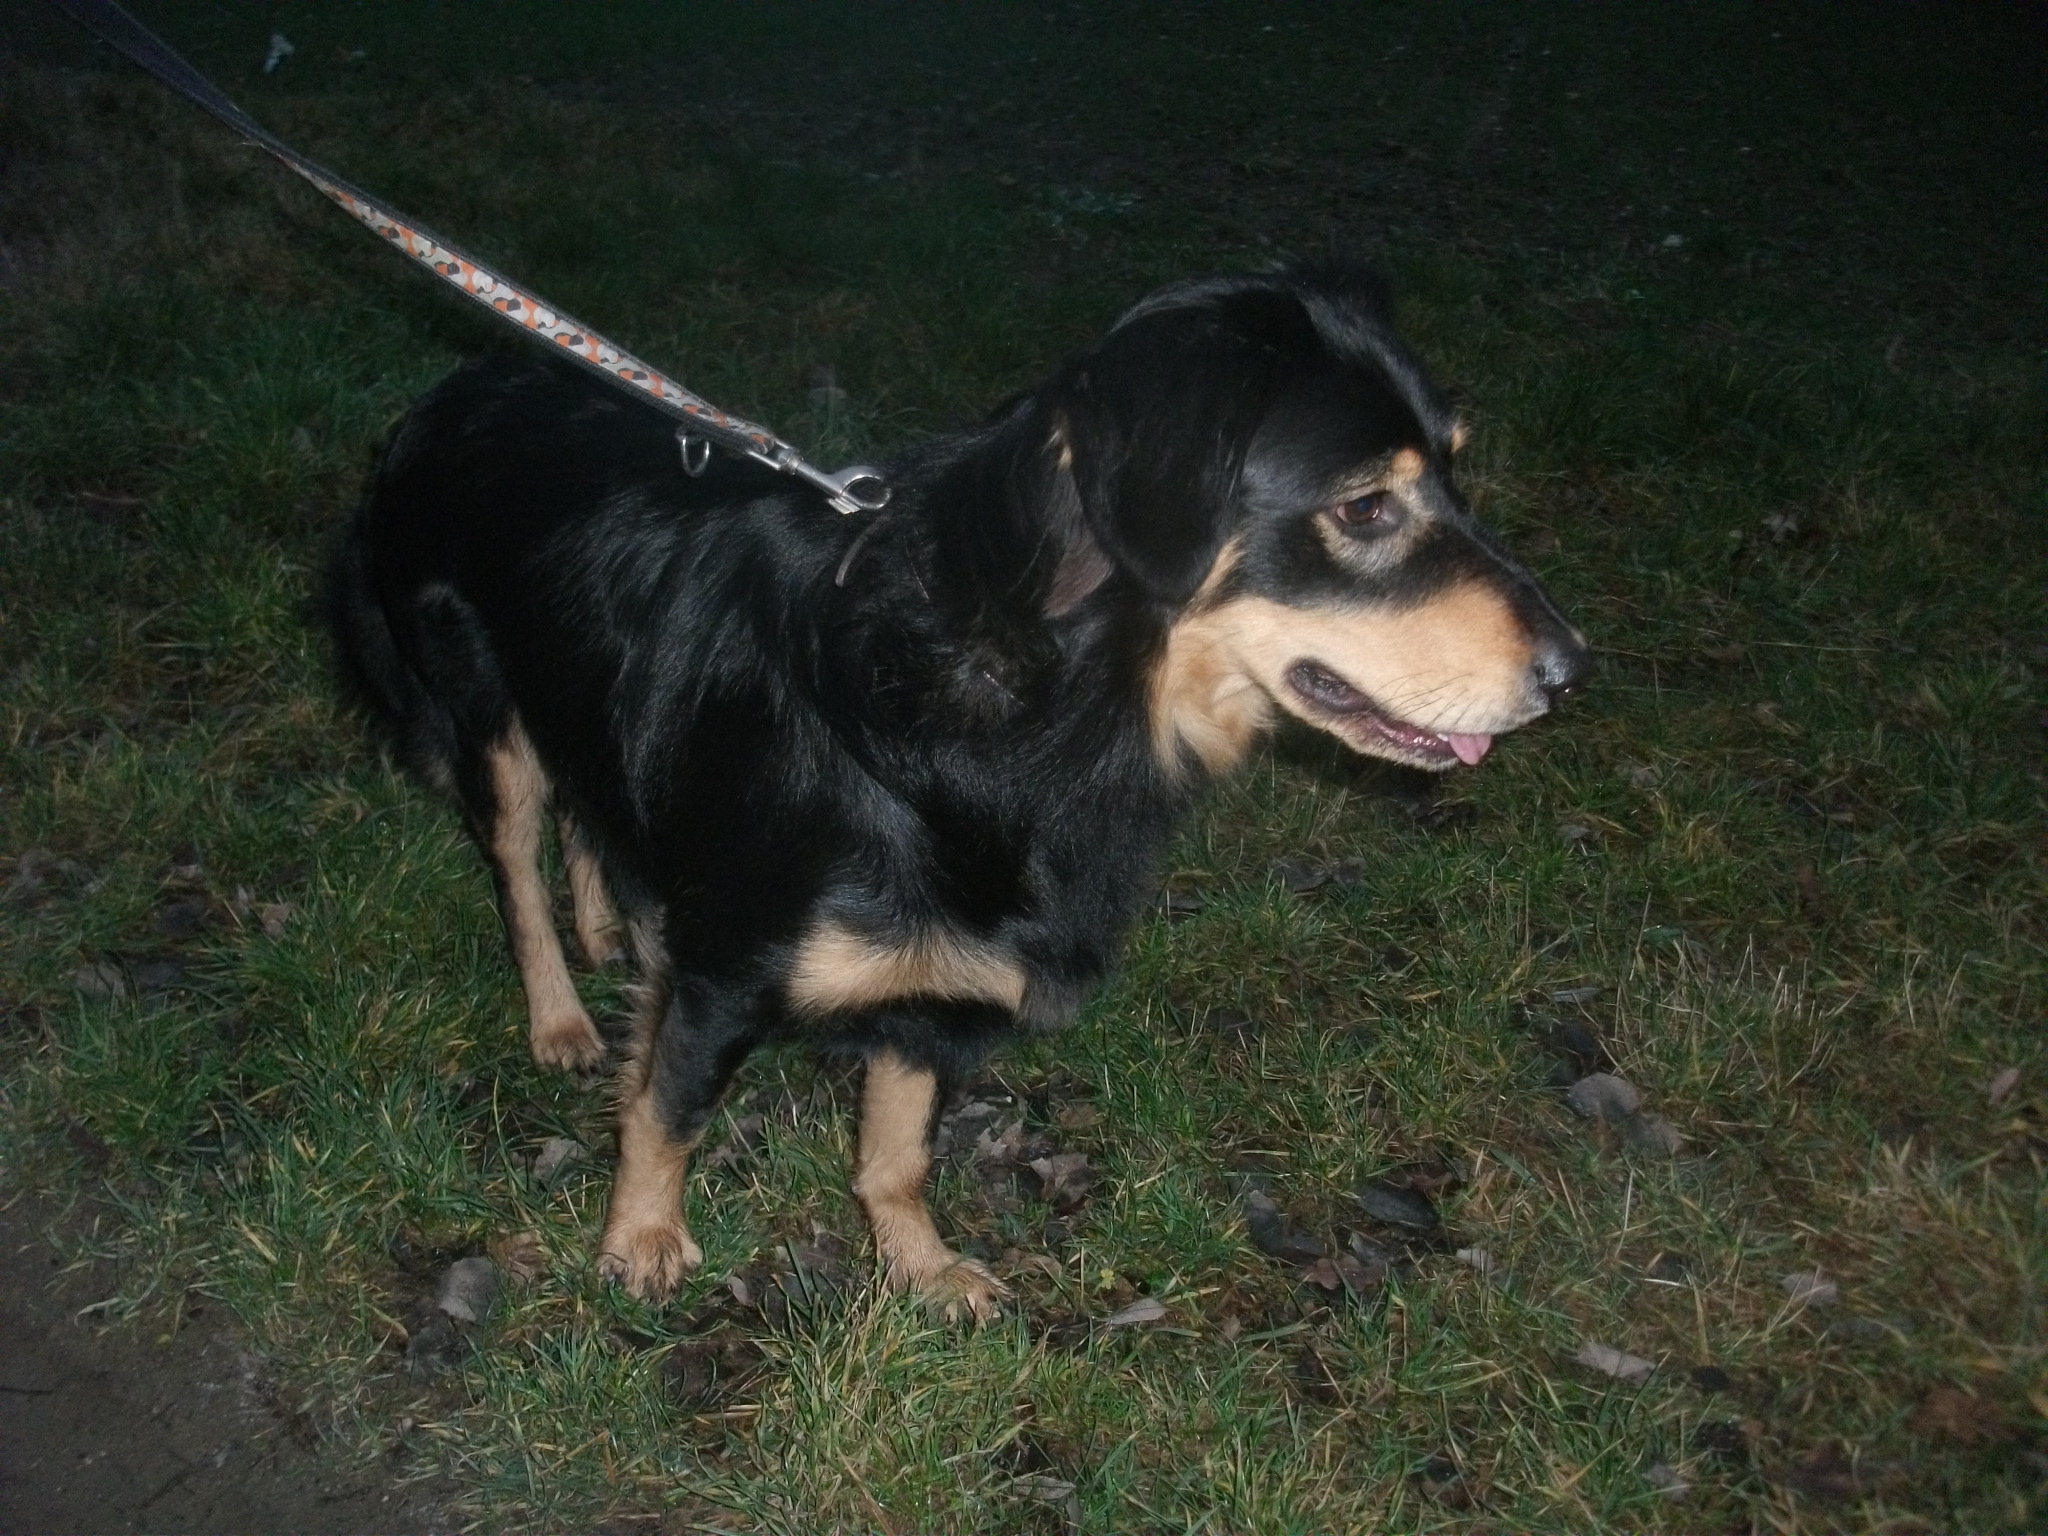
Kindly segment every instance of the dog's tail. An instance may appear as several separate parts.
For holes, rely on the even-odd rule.
[[[327,625],[334,639],[336,662],[344,692],[386,732],[404,765],[431,783],[447,784],[456,753],[457,737],[450,711],[426,684],[402,652],[373,579],[368,546],[360,516],[351,521],[338,544],[328,572],[324,605]]]

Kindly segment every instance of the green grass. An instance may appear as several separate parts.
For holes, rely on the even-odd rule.
[[[0,291],[0,850],[13,881],[0,937],[0,1181],[104,1204],[101,1241],[130,1260],[129,1316],[157,1318],[197,1290],[241,1315],[341,1455],[450,1469],[480,1524],[538,1529],[647,1513],[727,1529],[1276,1531],[1483,1529],[2025,1530],[2043,1519],[2044,1334],[2040,663],[2043,510],[2038,205],[1999,152],[2038,93],[1993,16],[1901,49],[1789,8],[1779,49],[1722,6],[1657,26],[1515,11],[1373,10],[1295,53],[1284,12],[1132,10],[1086,22],[809,8],[690,12],[698,93],[675,94],[676,12],[627,6],[604,34],[540,9],[459,36],[439,8],[225,7],[162,25],[273,128],[689,381],[834,460],[964,419],[1032,379],[1155,281],[1355,239],[1394,272],[1408,329],[1479,425],[1467,488],[1593,637],[1603,669],[1585,698],[1448,786],[1455,814],[1420,822],[1319,743],[1286,737],[1213,799],[1170,856],[1201,911],[1133,933],[1122,974],[1072,1030],[998,1062],[1019,1101],[1099,1111],[1058,1135],[1102,1171],[1064,1237],[948,1164],[933,1203],[955,1238],[1047,1257],[1000,1325],[949,1331],[870,1285],[846,1172],[848,1085],[794,1051],[753,1061],[731,1112],[766,1114],[762,1150],[691,1184],[706,1271],[666,1310],[608,1293],[589,1270],[610,1165],[605,1093],[533,1069],[484,873],[449,811],[394,776],[337,706],[306,603],[378,437],[408,400],[492,330],[183,104],[42,25],[0,84],[8,285]],[[1349,1192],[1389,1173],[1437,1179],[1449,1233],[1367,1306],[1332,1305],[1249,1244],[1238,1202],[1254,1180],[1319,1235],[1370,1229]],[[448,1378],[414,1382],[401,1352],[442,1262],[526,1231],[540,1255]],[[1639,1153],[1567,1112],[1543,1038],[1569,1016],[1687,1139],[1676,1158]],[[856,1241],[851,1294],[773,1324],[726,1289],[817,1223]],[[1008,146],[995,88],[1122,149],[1107,171]],[[1296,897],[1271,872],[1284,855],[1366,860],[1362,884]],[[1638,1387],[1572,1363],[1589,1337],[1660,1364]],[[1169,1302],[1164,1325],[1093,1334],[1074,1326],[1147,1292]],[[557,1134],[598,1154],[544,1190],[526,1161]],[[1832,1307],[1790,1307],[1780,1278],[1820,1268],[1842,1287]],[[195,940],[158,932],[167,900],[207,899]],[[253,72],[273,25],[302,46],[275,78]],[[828,418],[806,394],[820,365],[850,394]],[[714,1387],[688,1387],[680,1363],[722,1349]],[[111,999],[77,982],[101,962],[133,983]],[[1254,1016],[1244,1037],[1199,1027],[1218,1005]],[[1693,1485],[1673,1504],[1644,1478],[1662,1463]],[[1943,1388],[1975,1394],[1962,1421],[1930,1409]],[[1489,1282],[1451,1251],[1478,1246],[1506,1273]]]

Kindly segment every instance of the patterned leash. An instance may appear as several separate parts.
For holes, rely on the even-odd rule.
[[[677,431],[685,470],[701,475],[713,444],[802,479],[823,491],[839,512],[878,511],[889,502],[889,488],[876,470],[860,464],[832,473],[821,470],[767,428],[725,412],[515,284],[416,221],[399,216],[359,189],[304,157],[267,132],[171,48],[111,0],[49,0],[55,6],[170,87],[273,156],[398,249],[507,322],[554,345],[564,355],[601,376],[637,391],[681,423]]]

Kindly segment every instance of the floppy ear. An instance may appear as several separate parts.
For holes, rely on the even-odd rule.
[[[1207,576],[1237,517],[1237,481],[1249,444],[1263,416],[1269,366],[1260,349],[1218,323],[1213,310],[1179,310],[1148,315],[1119,327],[1095,351],[1072,363],[1055,388],[1054,418],[1060,468],[1071,481],[1084,525],[1109,561],[1165,604],[1183,604]]]

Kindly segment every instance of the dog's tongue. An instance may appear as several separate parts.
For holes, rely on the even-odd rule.
[[[1478,764],[1490,748],[1493,740],[1492,735],[1445,733],[1443,737],[1460,761],[1469,766]]]

